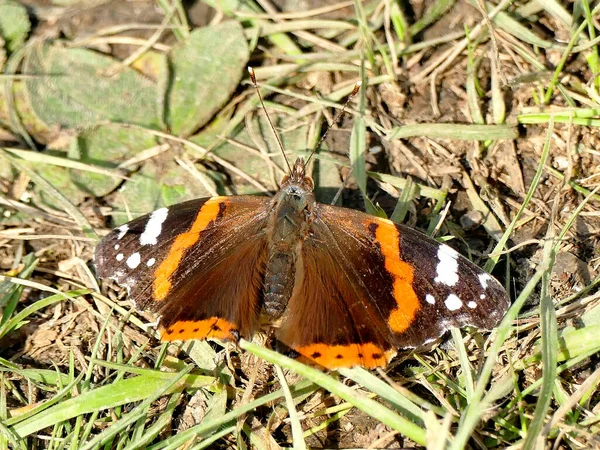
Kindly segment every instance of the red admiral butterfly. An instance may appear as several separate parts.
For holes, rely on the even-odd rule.
[[[399,348],[415,348],[436,339],[451,327],[473,326],[486,329],[496,326],[510,305],[507,294],[498,281],[452,249],[411,228],[357,211],[318,203],[313,196],[313,180],[307,175],[304,160],[299,157],[274,198],[255,196],[235,196],[198,199],[160,209],[113,230],[96,248],[95,259],[98,276],[114,279],[126,287],[136,307],[156,311],[160,315],[159,328],[163,340],[207,339],[236,340],[250,337],[265,323],[274,328],[276,340],[306,359],[329,369],[359,365],[368,368],[386,365]]]

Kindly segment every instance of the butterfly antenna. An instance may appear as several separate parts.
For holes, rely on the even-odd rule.
[[[353,90],[348,97],[341,110],[337,113],[332,122],[328,127],[315,146],[309,156],[305,164],[308,166],[308,164],[315,153],[325,139],[328,133],[332,129],[333,125],[337,123],[346,110],[348,105],[355,95],[359,92],[362,82],[358,81],[355,85]]]
[[[258,95],[262,108],[263,109],[271,128],[276,138],[279,147],[284,158],[289,171],[290,176],[292,173],[292,168],[287,157],[280,137],[276,130],[272,121],[265,106],[263,99],[256,80],[255,73],[252,67],[248,67],[248,70],[250,77]]]

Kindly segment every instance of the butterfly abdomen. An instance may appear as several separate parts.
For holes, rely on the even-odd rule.
[[[268,321],[274,321],[282,316],[292,293],[294,287],[295,259],[290,253],[276,252],[270,255],[266,267],[264,283],[264,298],[263,311]]]
[[[313,218],[312,217],[315,202],[312,192],[295,179],[289,179],[273,200],[273,206],[267,232],[269,239],[268,255],[264,281],[264,295],[263,314],[268,321],[275,321],[283,315],[297,283],[298,265],[298,260],[303,242],[308,235]]]

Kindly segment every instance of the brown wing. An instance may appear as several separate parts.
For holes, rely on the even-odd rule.
[[[302,253],[303,278],[288,305],[289,314],[277,337],[281,342],[305,357],[327,368],[333,368],[360,365],[366,367],[385,366],[398,348],[413,348],[435,339],[453,326],[473,325],[484,328],[494,327],[510,305],[503,287],[493,278],[450,248],[410,228],[356,211],[319,204],[316,209],[312,235],[304,242]]]
[[[131,299],[138,308],[155,310],[160,316],[161,335],[164,340],[217,338],[226,339],[251,336],[257,323],[260,306],[260,293],[266,255],[266,238],[264,229],[269,203],[267,197],[239,196],[235,197],[219,197],[195,200],[159,210],[133,221],[114,230],[100,242],[96,249],[95,258],[98,276],[111,278],[127,287]]]

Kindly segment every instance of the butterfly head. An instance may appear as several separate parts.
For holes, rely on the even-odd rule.
[[[285,191],[294,196],[312,192],[314,188],[314,183],[311,177],[306,175],[306,168],[304,159],[298,156],[289,175],[284,176],[281,183],[281,190]]]
[[[286,242],[290,244],[297,241],[300,237],[305,235],[310,224],[315,202],[313,191],[314,185],[312,178],[306,175],[305,168],[305,163],[303,158],[298,158],[294,164],[289,175],[286,175],[282,180],[280,190],[272,199],[273,210],[272,221],[272,240],[276,242]]]

